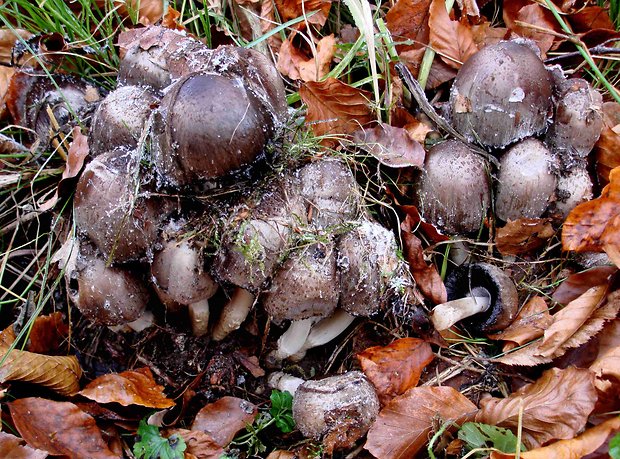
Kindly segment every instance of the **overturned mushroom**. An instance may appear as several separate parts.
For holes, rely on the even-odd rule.
[[[475,333],[488,333],[503,330],[513,321],[518,311],[519,303],[516,288],[512,280],[501,269],[486,263],[479,263],[457,268],[447,277],[445,284],[448,295],[448,302],[436,306],[432,311],[431,320],[436,329],[440,331],[448,329],[458,322],[463,321],[463,327]]]

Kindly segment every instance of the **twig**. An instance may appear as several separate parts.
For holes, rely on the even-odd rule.
[[[613,54],[620,54],[620,48],[605,45],[614,42],[620,42],[620,39],[614,38],[606,41],[600,44],[590,48],[588,48],[589,53],[598,55]],[[550,64],[560,60],[566,59],[574,57],[581,56],[581,54],[578,50],[573,52],[570,52],[561,54],[557,56],[552,57],[545,60],[545,64]]]

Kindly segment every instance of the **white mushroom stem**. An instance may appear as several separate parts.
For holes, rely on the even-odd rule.
[[[338,308],[331,316],[323,319],[312,327],[303,345],[295,354],[291,356],[291,360],[296,361],[301,360],[309,349],[323,345],[328,343],[345,331],[356,317],[342,309]]]
[[[303,346],[306,341],[312,326],[319,318],[314,317],[291,321],[289,328],[281,335],[277,342],[277,348],[272,354],[273,359],[279,361],[285,359],[298,352]]]
[[[204,335],[207,333],[210,313],[208,299],[204,299],[188,305],[188,311],[190,319],[193,335],[199,337]]]
[[[273,373],[269,375],[268,380],[268,384],[271,388],[279,390],[283,392],[287,391],[294,396],[299,386],[306,381],[302,379],[279,371]]]
[[[448,329],[461,320],[465,319],[478,313],[486,311],[491,306],[491,298],[486,289],[482,288],[477,288],[472,291],[472,296],[468,296],[441,304],[436,306],[433,310],[430,317],[436,330],[441,331]]]
[[[239,328],[249,313],[255,299],[254,295],[249,291],[239,287],[235,290],[229,302],[224,306],[219,319],[213,330],[212,339],[216,341],[221,341],[233,331]]]
[[[138,333],[153,325],[155,321],[154,314],[150,311],[145,311],[139,318],[131,322],[122,325],[112,326],[107,327],[114,332],[118,333],[132,330]]]

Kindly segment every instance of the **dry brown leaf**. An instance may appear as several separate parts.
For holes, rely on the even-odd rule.
[[[421,240],[415,236],[412,232],[414,225],[411,215],[407,215],[401,226],[401,237],[403,241],[403,250],[405,258],[409,264],[412,275],[423,295],[435,304],[440,304],[447,301],[447,292],[444,284],[436,268],[433,264],[428,264],[424,258]]]
[[[170,429],[165,433],[168,438],[171,435],[175,434],[183,438],[187,446],[185,453],[192,454],[198,459],[220,459],[225,453],[224,449],[208,434],[202,431],[182,429]]]
[[[390,9],[386,15],[386,24],[397,46],[399,53],[407,50],[424,48],[421,44],[428,43],[429,31],[428,22],[429,8],[432,0],[398,0],[398,2]],[[414,45],[400,45],[399,43],[409,39],[417,44]],[[421,55],[418,60],[421,60]]]
[[[502,255],[525,255],[543,246],[549,238],[550,238],[556,233],[549,219],[517,219],[519,220],[510,221],[503,227],[498,229],[496,237],[496,242],[497,248]]]
[[[234,397],[226,396],[213,403],[207,405],[199,411],[192,425],[191,429],[195,431],[203,431],[210,435],[218,445],[224,447],[234,438],[237,432],[253,422],[257,412],[257,407],[253,404],[245,400]]]
[[[613,102],[607,102],[603,104],[603,114],[604,126],[600,136],[594,147],[593,152],[599,184],[603,186],[608,184],[610,171],[616,167],[620,166],[620,104]]]
[[[354,139],[358,146],[367,151],[381,163],[387,166],[395,168],[410,167],[423,167],[425,156],[425,151],[422,145],[411,138],[406,129],[392,126],[385,123],[380,123],[373,128],[369,128],[358,131],[354,134]]]
[[[407,227],[416,229],[416,231],[420,230],[428,238],[434,243],[444,242],[449,240],[449,237],[439,232],[436,227],[431,224],[424,221],[419,213],[417,207],[409,205],[398,205],[398,208],[404,212],[406,216],[408,216],[410,220]]]
[[[6,113],[6,99],[7,93],[11,79],[15,72],[16,71],[14,67],[10,67],[0,66],[0,119],[2,119]]]
[[[620,382],[620,319],[615,319],[606,326],[600,335],[599,342],[599,350],[596,360],[590,366],[590,370],[594,372],[599,378],[613,377]]]
[[[5,347],[0,347],[0,355],[5,359],[0,367],[0,382],[14,381],[27,382],[44,386],[62,395],[72,396],[76,394],[79,389],[79,381],[82,371],[76,356],[50,356],[14,349],[10,351]]]
[[[325,24],[331,7],[332,0],[275,0],[275,4],[280,16],[282,23],[300,17],[305,16],[314,11],[319,12],[294,26],[298,29],[305,28],[306,22],[321,27]]]
[[[174,401],[165,397],[163,392],[164,388],[156,383],[149,368],[139,368],[141,369],[127,371],[117,374],[108,374],[100,376],[88,384],[79,394],[91,400],[101,403],[117,403],[123,406],[137,405],[152,408],[168,408],[175,405]]]
[[[14,46],[17,41],[19,36],[25,40],[27,40],[34,35],[32,33],[22,29],[8,29],[4,28],[0,30],[0,63],[7,65],[11,63],[12,53]]]
[[[483,23],[472,25],[472,30],[474,41],[478,48],[481,49],[482,47],[496,44],[500,41],[508,39],[509,34],[508,29],[500,27],[493,27],[491,22],[483,22]]]
[[[0,432],[0,457],[8,459],[44,459],[48,457],[48,453],[38,449],[34,449],[27,445],[24,445],[24,440],[13,435],[4,432]]]
[[[432,48],[437,54],[441,55],[445,63],[454,69],[459,69],[464,62],[472,55],[478,51],[471,27],[465,23],[451,20],[444,0],[432,0],[429,12],[429,24],[430,32],[429,43]]]
[[[163,4],[165,3],[160,0],[114,0],[114,4],[116,13],[124,17],[129,17],[130,13],[135,14],[136,10],[138,14],[138,23],[147,26],[158,22],[162,17],[164,13]],[[96,0],[96,3],[99,8],[103,8],[108,4],[109,0]]]
[[[460,10],[465,14],[469,16],[473,16],[476,17],[480,16],[479,8],[476,0],[457,0],[458,5]]]
[[[282,450],[277,450],[272,452],[268,455],[266,459],[294,459],[297,457],[293,452]]]
[[[519,346],[542,336],[552,321],[545,299],[539,296],[533,296],[523,307],[519,312],[512,324],[502,331],[491,335],[487,335],[489,339],[506,341],[503,350],[505,352],[517,346]]]
[[[580,9],[567,17],[568,20],[572,26],[573,31],[576,33],[586,32],[592,29],[605,29],[614,30],[614,25],[610,18],[606,8],[599,6],[588,6]]]
[[[550,11],[540,5],[529,0],[512,0],[503,4],[503,18],[506,26],[519,36],[531,39],[535,41],[544,57],[554,42],[555,36],[549,33],[543,32],[535,28],[529,27],[528,24],[544,30],[559,32],[558,25]]]
[[[617,433],[620,429],[620,417],[616,416],[596,426],[588,429],[577,437],[570,439],[558,441],[547,446],[520,453],[521,459],[580,459],[594,452],[607,441],[609,437]],[[490,455],[490,459],[512,459],[516,455],[508,454],[498,454],[494,452]]]
[[[537,381],[521,388],[505,399],[489,398],[481,401],[481,409],[475,421],[511,429],[515,434],[519,425],[519,412],[522,411],[522,438],[528,448],[534,448],[553,440],[572,438],[585,427],[589,415],[595,406],[597,395],[594,383],[594,374],[589,370],[571,367],[562,370],[555,368],[545,371]]]
[[[451,387],[416,387],[393,399],[381,410],[375,422],[369,431],[365,448],[376,457],[382,459],[397,459],[412,458],[428,442],[429,436],[436,426],[448,421],[454,421],[459,424],[471,419],[475,414],[477,410],[476,406],[464,396]]]
[[[283,75],[295,80],[301,80],[306,82],[313,81],[319,81],[325,77],[329,72],[331,63],[336,49],[336,41],[333,34],[323,37],[316,45],[316,54],[313,56],[309,56],[295,47],[293,41],[295,34],[291,34],[282,44],[278,57],[277,68]]]
[[[382,405],[386,404],[396,396],[401,395],[409,389],[417,385],[421,374],[425,367],[435,358],[429,343],[417,338],[404,338],[399,339],[384,347],[377,346],[366,349],[357,355],[362,370],[375,387]]]
[[[591,316],[593,311],[599,307],[606,298],[608,289],[608,285],[598,285],[588,290],[578,298],[572,301],[561,310],[552,316],[552,323],[544,333],[543,340],[538,349],[539,354],[545,357],[549,357],[556,356],[556,351],[576,333]]]
[[[614,266],[600,266],[587,270],[573,274],[566,278],[554,292],[552,296],[553,301],[565,305],[574,300],[591,288],[598,285],[609,284],[613,275],[618,272],[618,268]]]
[[[39,398],[25,398],[8,403],[13,421],[22,438],[31,446],[48,452],[53,455],[63,455],[76,459],[80,458],[99,459],[117,459],[122,457],[109,450],[93,418],[79,409],[75,404],[67,402],[60,402]]]
[[[579,205],[572,210],[564,223],[562,233],[562,244],[564,250],[606,252],[613,262],[620,267],[620,255],[618,251],[620,247],[620,167],[616,167],[609,173],[610,182],[603,190],[600,197]]]
[[[53,354],[59,352],[63,343],[66,345],[66,341],[69,331],[69,326],[64,320],[62,313],[55,312],[50,315],[42,316],[38,316],[35,320],[29,334],[26,349],[31,352],[43,354]]]
[[[329,78],[321,82],[309,82],[301,86],[299,92],[302,99],[308,107],[306,118],[306,123],[310,125],[312,130],[316,136],[323,136],[330,135],[339,136],[350,134],[372,122],[374,118],[369,103],[371,99],[370,93],[353,87],[333,78]],[[325,139],[327,143],[332,139]]]

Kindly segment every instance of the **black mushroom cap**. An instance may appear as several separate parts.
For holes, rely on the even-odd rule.
[[[456,300],[469,295],[475,289],[480,290],[484,288],[490,297],[491,304],[487,310],[474,315],[460,322],[464,328],[474,333],[488,333],[502,330],[512,323],[517,314],[519,306],[519,300],[515,285],[511,278],[498,267],[485,263],[477,263],[458,267],[447,276],[445,284],[448,295],[448,301]]]
[[[523,138],[541,133],[545,130],[552,108],[552,79],[540,58],[532,48],[524,43],[515,41],[504,41],[487,46],[469,58],[459,70],[451,92],[450,100],[453,126],[471,142],[477,141],[489,147],[503,147]]]
[[[452,140],[437,145],[430,149],[426,158],[424,169],[415,187],[416,191],[414,198],[420,212],[424,219],[449,234],[461,234],[476,231],[480,228],[486,216],[491,200],[491,193],[489,165],[483,157],[472,150],[463,142]]]

